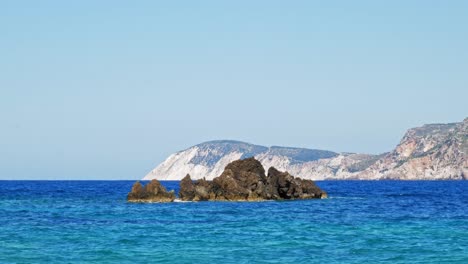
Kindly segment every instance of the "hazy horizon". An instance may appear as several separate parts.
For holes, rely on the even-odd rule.
[[[265,146],[282,146],[375,154],[392,151],[407,129],[425,124],[460,122],[468,116],[466,101],[468,97],[468,22],[466,1],[396,1],[386,2],[364,1],[296,1],[292,3],[277,1],[242,1],[230,2],[208,1],[155,2],[91,1],[68,2],[54,1],[5,1],[0,4],[0,139],[0,179],[139,179],[170,154],[209,140],[232,139]]]

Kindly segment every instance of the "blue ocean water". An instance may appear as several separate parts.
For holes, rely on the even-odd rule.
[[[249,202],[199,202],[160,204],[139,204],[127,203],[125,199],[133,181],[0,181],[0,263],[378,263],[468,263],[468,181],[325,181],[317,182],[319,186],[328,191],[330,198],[324,200]],[[177,188],[178,182],[163,182],[169,188]]]

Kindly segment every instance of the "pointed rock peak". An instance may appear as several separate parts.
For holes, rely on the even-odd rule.
[[[127,200],[130,202],[171,202],[175,200],[175,196],[174,191],[168,192],[165,187],[161,185],[159,181],[154,179],[143,188],[142,184],[138,181],[134,184],[130,193],[128,193]]]
[[[195,186],[190,176],[190,174],[188,174],[180,181],[179,197],[181,200],[188,201],[193,200],[195,196]]]
[[[141,193],[143,191],[143,187],[140,181],[137,181],[133,184],[131,192],[134,193]]]
[[[268,176],[272,175],[276,175],[282,173],[274,167],[270,167],[268,170]]]
[[[180,181],[188,181],[186,180],[192,181],[190,174],[188,174]]]

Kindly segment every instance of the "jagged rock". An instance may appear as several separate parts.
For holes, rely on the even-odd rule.
[[[213,197],[212,188],[212,184],[204,179],[201,179],[199,180],[194,184],[195,188],[195,195],[193,201],[206,201]]]
[[[179,198],[184,201],[190,201],[194,199],[195,197],[195,186],[189,174],[187,174],[181,181],[180,183]]]
[[[218,177],[214,178],[211,182],[204,179],[193,182],[188,174],[181,182],[179,195],[182,200],[190,201],[203,201],[207,200],[228,201],[252,201],[265,200],[325,198],[327,194],[316,186],[313,181],[296,178],[286,172],[280,172],[273,167],[269,169],[268,176],[265,175],[265,170],[259,161],[254,158],[234,161],[227,165],[223,173]]]
[[[249,159],[237,160],[229,163],[222,174],[210,181],[203,178],[193,182],[189,174],[184,177],[180,183],[179,198],[184,201],[250,201],[273,200],[286,200],[301,199],[322,198],[326,198],[326,193],[316,186],[312,180],[306,180],[294,177],[287,172],[281,172],[273,167],[270,168],[267,176],[263,167],[259,161],[254,158],[247,158]],[[174,190],[169,192],[157,180],[153,180],[144,187],[138,180],[133,186],[131,192],[127,195],[127,200],[131,202],[171,202],[175,200]]]
[[[179,198],[183,201],[206,201],[210,199],[213,195],[212,189],[213,189],[211,182],[206,181],[204,178],[197,181],[193,182],[189,174],[187,174],[180,183]]]
[[[318,187],[313,181],[296,178],[287,172],[281,172],[273,167],[271,167],[268,172],[267,183],[267,197],[271,199],[297,199],[320,198],[326,198],[327,194]]]
[[[264,200],[264,189],[263,187],[266,181],[265,171],[260,162],[253,158],[248,159],[234,161],[227,165],[223,173],[218,177],[213,180],[213,185],[215,196],[217,200]]]
[[[144,187],[143,187],[141,183],[138,181],[134,184],[130,193],[128,194],[127,199],[130,202],[171,202],[175,200],[175,196],[174,191],[168,192],[164,186],[162,186],[160,182],[156,180],[153,180]]]

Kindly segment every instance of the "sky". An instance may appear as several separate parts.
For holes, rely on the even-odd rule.
[[[332,150],[339,152],[380,153],[392,150],[408,128],[428,123],[458,122],[468,116],[468,1],[238,1],[7,1],[0,1],[0,179],[139,179],[172,153],[202,142],[217,139],[234,139],[267,146],[275,145]]]

